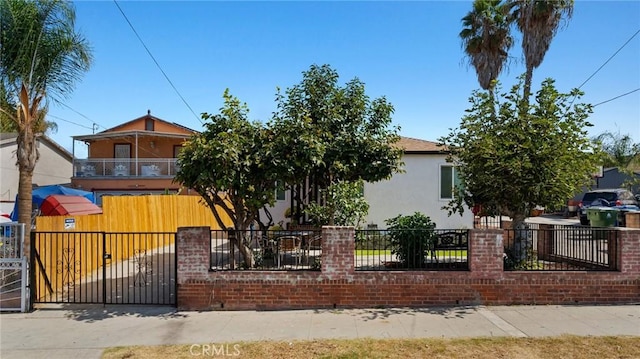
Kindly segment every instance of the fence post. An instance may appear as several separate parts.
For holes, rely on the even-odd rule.
[[[28,307],[26,311],[29,312],[33,310],[36,294],[36,276],[35,272],[36,250],[36,231],[32,231],[30,234],[31,238],[30,255],[28,261],[27,260],[28,265],[29,281],[27,284],[29,288],[29,300]]]
[[[101,232],[102,242],[102,299],[103,307],[106,306],[106,297],[107,299],[106,290],[107,292],[106,267],[107,267],[106,262],[108,254],[107,255],[106,238],[105,232]]]
[[[355,268],[355,261],[354,257],[355,245],[355,227],[326,226],[322,226],[322,256],[321,269],[322,273],[331,279],[344,279],[354,274]]]
[[[608,265],[611,270],[618,270],[618,236],[619,230],[607,229],[607,243]]]
[[[537,253],[538,259],[543,260],[548,260],[555,250],[554,245],[554,233],[552,225],[544,224],[540,224],[537,236]]]

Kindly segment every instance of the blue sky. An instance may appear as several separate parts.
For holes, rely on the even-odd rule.
[[[222,93],[227,88],[250,108],[250,119],[266,121],[274,110],[276,88],[285,89],[301,81],[303,72],[312,64],[329,64],[337,70],[343,83],[357,76],[363,81],[370,98],[384,96],[395,106],[394,123],[401,127],[400,135],[434,141],[460,124],[472,90],[479,88],[474,70],[466,64],[458,35],[462,18],[471,8],[471,1],[359,2],[310,2],[122,1],[118,3],[152,54],[196,115],[181,100],[146,51],[113,1],[75,1],[78,28],[91,43],[94,51],[94,64],[63,105],[51,104],[49,112],[59,129],[52,137],[65,148],[72,150],[71,136],[91,133],[94,122],[100,131],[144,115],[148,109],[157,117],[198,130],[202,128],[198,118],[201,112],[216,113],[222,104]],[[556,85],[563,92],[578,87],[640,29],[640,1],[579,1],[575,3],[573,18],[556,36],[542,64],[534,73],[534,86],[547,77],[556,78]],[[640,88],[640,37],[639,33],[581,89],[586,92],[581,101],[596,104]],[[590,121],[595,125],[588,130],[593,136],[608,130],[631,135],[635,142],[640,142],[640,90],[596,107]],[[500,79],[507,89],[523,71],[519,33],[511,53],[513,60]],[[74,150],[78,157],[86,156],[86,150],[77,142]]]

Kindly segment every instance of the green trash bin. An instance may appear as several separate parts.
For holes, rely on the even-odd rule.
[[[589,219],[591,226],[596,227],[612,227],[616,226],[618,217],[618,210],[613,208],[603,207],[593,207],[587,209],[587,218]]]

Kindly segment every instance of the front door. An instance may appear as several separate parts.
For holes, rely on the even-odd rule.
[[[128,176],[129,172],[131,153],[131,144],[114,144],[114,159],[115,157],[113,173],[116,176]]]

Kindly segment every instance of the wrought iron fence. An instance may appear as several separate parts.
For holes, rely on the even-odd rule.
[[[211,250],[210,267],[214,270],[238,270],[243,269],[266,270],[320,270],[321,266],[322,244],[322,234],[320,229],[308,229],[303,230],[251,230],[244,232],[233,230],[211,230]]]
[[[530,225],[529,228],[518,230],[511,229],[505,230],[504,250],[504,269],[510,271],[518,270],[533,271],[613,271],[618,270],[618,253],[619,247],[617,231],[609,228],[597,228],[578,226],[545,226]]]
[[[27,305],[27,260],[23,253],[24,241],[24,224],[12,222],[0,224],[0,311],[26,311]]]
[[[465,229],[449,230],[443,229],[435,230],[356,230],[355,260],[355,270],[468,270],[468,253],[469,231]]]
[[[94,232],[33,232],[32,258],[35,280],[33,284],[35,291],[34,301],[40,303],[89,303],[112,304],[176,304],[176,282],[175,233],[116,233]]]

